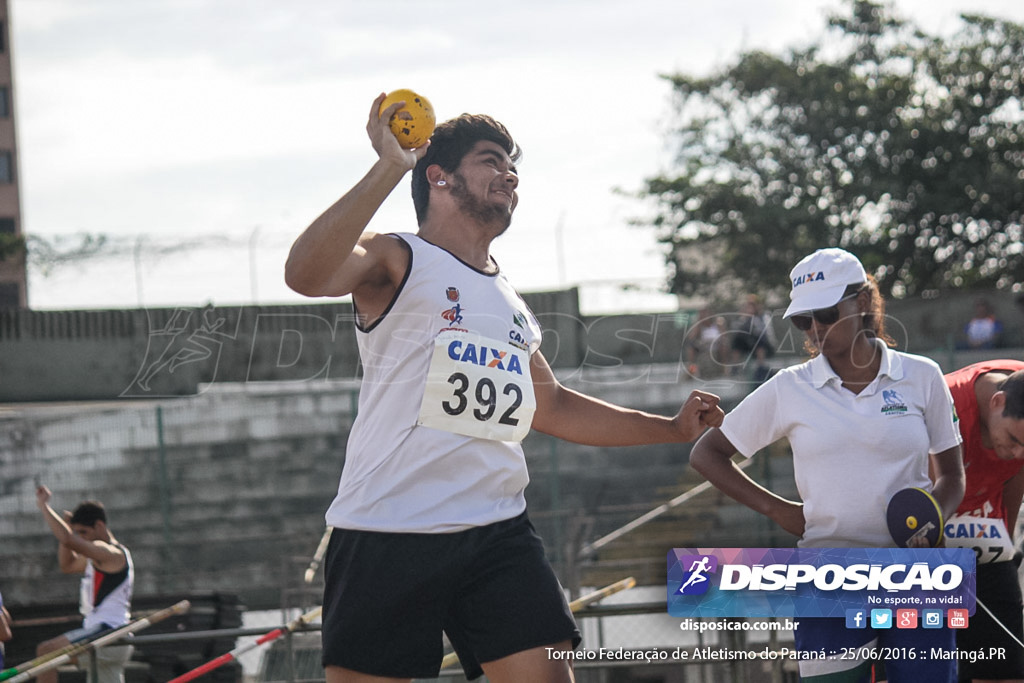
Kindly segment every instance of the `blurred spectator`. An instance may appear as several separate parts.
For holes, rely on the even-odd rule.
[[[974,315],[965,327],[965,332],[968,349],[994,349],[1000,344],[1003,325],[997,318],[989,302],[983,298],[977,298],[974,303]]]
[[[694,377],[700,377],[703,373],[702,366],[709,369],[718,364],[713,348],[720,335],[726,331],[724,318],[714,315],[710,308],[705,307],[700,310],[698,318],[688,331],[684,341],[688,371]]]
[[[733,360],[733,366],[746,364],[753,355],[756,364],[753,373],[754,382],[761,383],[768,379],[769,371],[767,360],[774,354],[777,344],[770,322],[771,316],[764,311],[760,297],[755,294],[748,294],[741,305],[741,309],[731,328],[731,344]]]

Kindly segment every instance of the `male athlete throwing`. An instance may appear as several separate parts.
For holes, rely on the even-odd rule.
[[[485,673],[492,683],[559,683],[574,680],[566,658],[549,656],[550,648],[569,650],[581,637],[525,509],[526,465],[520,442],[531,428],[582,444],[608,446],[690,441],[723,418],[716,396],[694,391],[673,418],[618,407],[563,387],[540,352],[541,326],[490,255],[490,244],[509,227],[517,201],[519,148],[503,125],[488,116],[465,114],[438,126],[428,144],[416,150],[402,150],[387,123],[401,102],[379,111],[383,94],[372,103],[366,131],[379,158],[360,181],[310,225],[293,244],[286,267],[286,282],[307,296],[353,296],[357,338],[364,370],[358,416],[351,432],[338,493],[325,518],[333,530],[325,562],[323,658],[328,683],[436,678],[442,656],[442,631],[448,635],[471,679]],[[419,231],[384,235],[365,231],[373,215],[409,171]]]

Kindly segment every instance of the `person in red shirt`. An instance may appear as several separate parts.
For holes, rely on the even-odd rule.
[[[978,557],[977,576],[977,596],[980,604],[967,629],[957,631],[957,647],[963,651],[977,651],[991,647],[1005,647],[1005,656],[971,662],[968,658],[959,660],[959,681],[993,681],[1024,682],[1024,626],[1022,596],[1015,558],[1014,533],[1024,493],[1024,362],[1012,360],[992,360],[971,365],[945,375],[959,420],[966,478],[966,492],[957,512],[945,522],[946,545],[973,548]],[[1000,625],[1012,632],[1013,638]]]

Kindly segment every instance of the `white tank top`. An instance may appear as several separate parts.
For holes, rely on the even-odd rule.
[[[387,312],[367,329],[357,325],[357,338],[363,369],[357,417],[350,433],[338,494],[325,515],[329,527],[389,532],[448,533],[512,518],[525,510],[524,490],[529,480],[521,443],[532,421],[533,392],[528,357],[540,346],[541,328],[533,314],[502,273],[484,274],[443,249],[410,234],[394,235],[411,248],[410,267]]]
[[[133,592],[134,574],[133,560],[127,548],[119,544],[118,547],[125,553],[126,565],[124,569],[115,573],[105,573],[94,568],[92,561],[88,561],[81,584],[80,599],[80,610],[84,617],[83,626],[87,628],[102,624],[115,628],[125,625],[130,621],[131,600]]]

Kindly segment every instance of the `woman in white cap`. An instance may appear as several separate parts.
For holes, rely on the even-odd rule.
[[[693,467],[727,495],[770,518],[799,539],[799,547],[893,547],[884,515],[889,498],[900,489],[916,486],[932,492],[945,516],[953,514],[965,491],[960,442],[949,393],[938,365],[930,359],[895,351],[884,329],[885,305],[874,278],[866,274],[858,258],[843,249],[833,248],[818,250],[800,261],[792,271],[791,303],[784,315],[804,334],[811,360],[782,370],[746,397],[725,419],[720,428],[708,431],[695,445],[690,456]],[[842,619],[803,619],[795,634],[797,650],[833,652],[845,647],[907,646],[955,650],[953,633],[947,629],[848,629]],[[784,499],[756,483],[730,461],[735,452],[748,457],[785,436],[793,451],[794,475],[802,503]],[[955,661],[930,658],[887,662],[888,681],[904,681],[955,682]],[[799,661],[801,676],[822,682],[870,680],[872,663],[866,660],[806,660]],[[929,457],[938,471],[934,486],[929,476]]]

